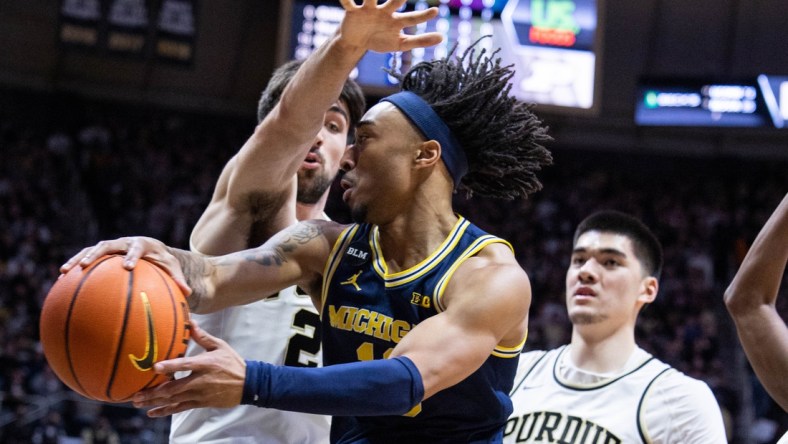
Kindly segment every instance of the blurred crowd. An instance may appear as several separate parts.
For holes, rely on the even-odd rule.
[[[58,275],[58,266],[80,248],[104,239],[133,234],[153,236],[173,246],[187,248],[189,232],[206,205],[222,166],[252,133],[254,118],[181,113],[132,105],[105,104],[65,95],[45,95],[0,90],[0,443],[106,442],[111,443],[167,442],[168,419],[149,420],[144,413],[125,404],[102,404],[88,400],[68,390],[47,367],[38,338],[38,315],[47,292]],[[570,329],[564,303],[564,280],[574,226],[594,209],[614,208],[640,216],[656,233],[665,247],[665,264],[658,299],[641,313],[637,334],[640,345],[690,376],[702,379],[711,386],[723,410],[732,443],[770,443],[788,427],[787,415],[769,399],[747,366],[721,296],[757,231],[788,189],[788,158],[764,160],[727,157],[670,157],[653,154],[568,150],[557,141],[552,147],[556,163],[542,173],[544,189],[528,200],[508,202],[456,196],[456,210],[492,233],[511,241],[533,284],[533,299],[527,348],[551,348],[567,342]],[[332,199],[326,211],[338,221],[348,221],[341,203]],[[788,316],[788,293],[779,297],[780,312]],[[788,292],[788,279],[780,291]]]

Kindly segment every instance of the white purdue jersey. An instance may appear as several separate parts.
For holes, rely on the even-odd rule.
[[[322,362],[319,332],[319,317],[309,297],[298,293],[295,287],[291,287],[272,297],[246,305],[230,307],[207,315],[192,315],[201,328],[229,343],[244,359],[264,361],[271,364],[297,366],[316,366]],[[263,443],[268,444],[297,444],[328,443],[330,422],[328,417],[245,405],[227,409],[209,408],[195,409],[172,415],[170,442],[176,444],[196,443],[227,444]],[[187,356],[192,356],[205,351],[192,341],[187,348]]]
[[[587,372],[574,367],[569,360],[568,345],[554,350],[522,353],[512,392],[513,412],[505,427],[503,443],[613,444],[617,443],[692,444],[718,444],[727,442],[722,418],[717,402],[708,386],[703,382],[686,376],[637,347],[623,369],[615,374],[599,374]]]

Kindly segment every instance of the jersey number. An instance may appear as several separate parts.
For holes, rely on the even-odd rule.
[[[292,327],[301,331],[293,335],[289,340],[287,349],[285,354],[284,365],[296,367],[315,367],[319,364],[314,360],[310,360],[304,363],[300,358],[303,352],[315,356],[320,352],[321,340],[319,325],[320,322],[319,315],[311,311],[305,309],[301,309],[295,314]],[[308,335],[311,330],[312,334]]]

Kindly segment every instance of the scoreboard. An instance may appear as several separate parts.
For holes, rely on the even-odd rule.
[[[752,80],[739,82],[665,81],[644,81],[639,85],[635,111],[635,124],[646,126],[678,126],[764,128],[785,128],[788,117],[788,76],[776,76],[763,74]]]
[[[436,6],[439,11],[438,17],[413,29],[407,29],[407,33],[440,32],[445,38],[438,46],[384,54],[368,51],[351,75],[369,95],[387,95],[398,89],[397,80],[385,72],[384,68],[405,73],[410,67],[422,61],[445,57],[455,46],[458,54],[482,37],[478,45],[489,50],[497,50],[503,65],[514,65],[515,74],[511,80],[513,94],[521,100],[538,104],[558,112],[565,111],[594,114],[598,107],[599,88],[598,67],[600,63],[601,37],[598,15],[600,0],[407,0],[404,10],[418,10]],[[342,19],[344,11],[336,0],[281,0],[283,7],[281,28],[284,45],[280,49],[279,63],[292,58],[304,59],[332,35]]]

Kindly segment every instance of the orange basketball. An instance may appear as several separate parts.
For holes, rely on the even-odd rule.
[[[57,376],[71,389],[91,399],[109,402],[127,402],[134,393],[166,381],[168,377],[154,373],[152,367],[155,362],[183,356],[190,336],[189,310],[184,297],[178,286],[164,270],[145,260],[140,260],[132,271],[122,268],[123,255],[108,255],[100,258],[84,269],[77,266],[55,282],[45,299],[40,318],[40,337],[46,359]]]

